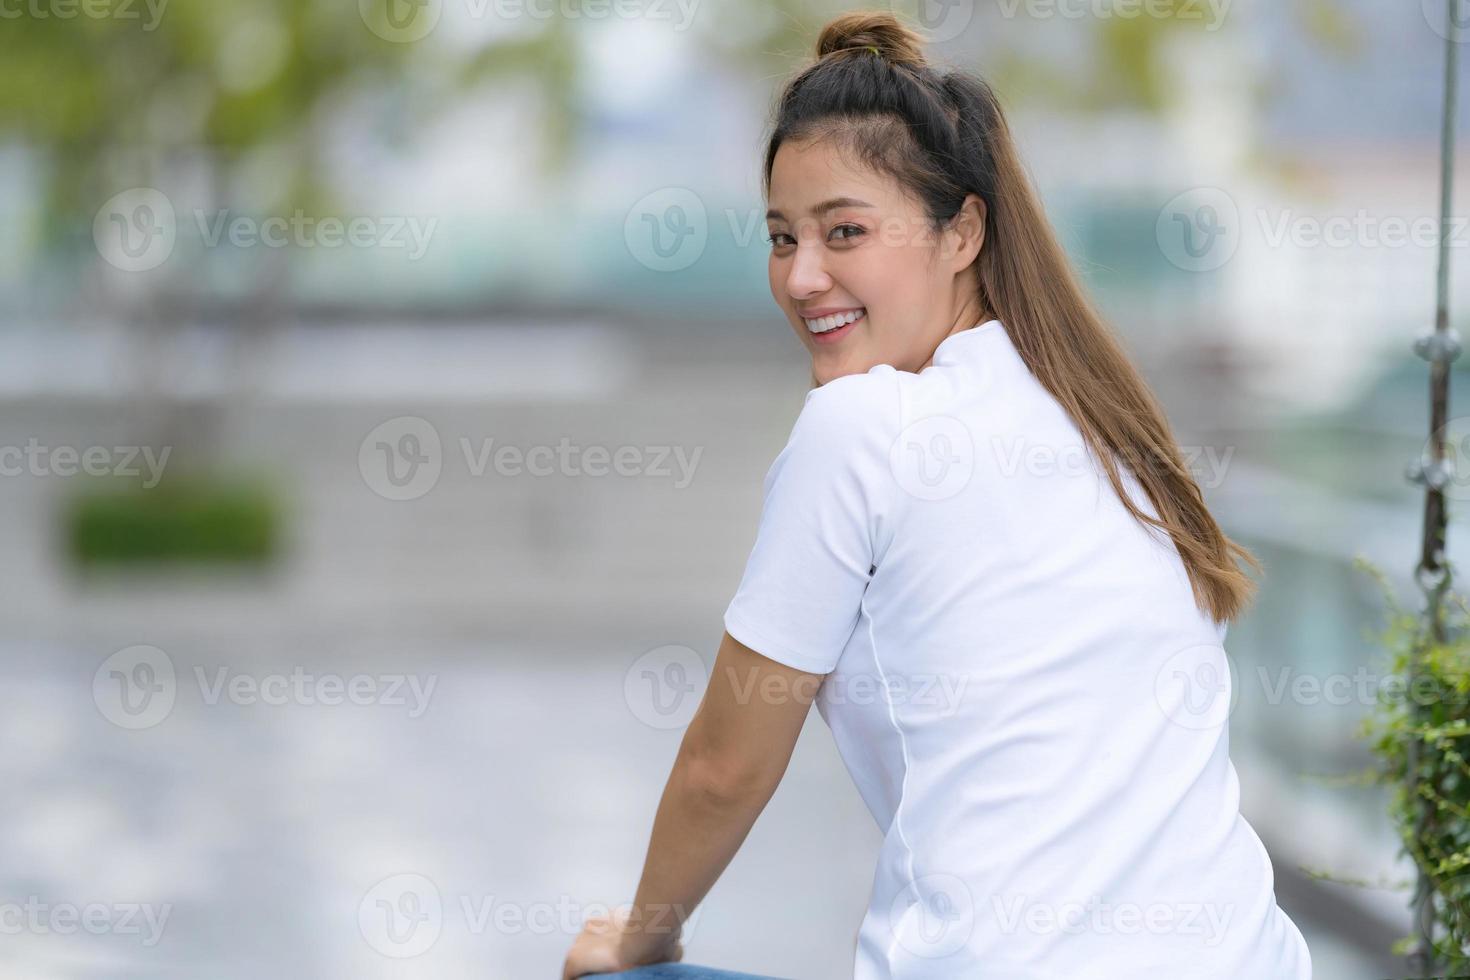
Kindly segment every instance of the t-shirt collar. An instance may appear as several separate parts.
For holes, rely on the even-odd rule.
[[[1004,329],[1000,320],[993,318],[969,328],[952,333],[939,343],[930,362],[933,363],[950,362],[953,356],[940,356],[945,354],[955,355],[959,347],[970,342],[978,337],[997,330],[1004,333]]]

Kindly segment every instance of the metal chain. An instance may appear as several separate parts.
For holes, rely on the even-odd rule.
[[[1447,641],[1443,601],[1453,576],[1445,552],[1447,517],[1443,489],[1455,475],[1453,463],[1446,457],[1445,434],[1448,410],[1450,365],[1462,350],[1458,336],[1449,326],[1449,228],[1452,203],[1458,68],[1460,0],[1446,0],[1447,29],[1441,157],[1441,186],[1436,315],[1434,328],[1414,340],[1412,350],[1430,363],[1430,418],[1429,455],[1409,463],[1405,474],[1410,481],[1425,488],[1424,524],[1420,558],[1414,577],[1422,592],[1425,633],[1437,644]],[[1411,904],[1416,943],[1408,958],[1416,975],[1437,974],[1439,963],[1433,943],[1434,912],[1431,898],[1435,883],[1418,867]],[[1419,794],[1419,743],[1411,734],[1407,747],[1407,797],[1417,805],[1416,836],[1421,837],[1430,829],[1435,815]],[[1407,682],[1410,690],[1417,689],[1420,650],[1416,647],[1410,654]],[[1412,727],[1417,727],[1424,707],[1411,698]]]

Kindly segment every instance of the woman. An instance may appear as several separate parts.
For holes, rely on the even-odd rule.
[[[760,525],[701,706],[688,727],[656,817],[644,872],[628,915],[590,921],[565,960],[564,979],[641,967],[627,978],[740,976],[680,964],[679,928],[728,864],[779,782],[814,698],[883,837],[869,907],[858,931],[854,978],[1304,980],[1312,969],[1301,933],[1276,904],[1269,856],[1238,810],[1238,780],[1228,756],[1229,672],[1221,643],[1254,587],[1235,561],[1257,562],[1212,520],[1157,402],[1080,290],[1027,182],[993,91],[972,75],[928,67],[918,37],[885,13],[841,15],[821,32],[817,60],[785,89],[765,159],[772,293],[811,355],[814,387],[767,478]],[[853,696],[876,680],[883,697]]]

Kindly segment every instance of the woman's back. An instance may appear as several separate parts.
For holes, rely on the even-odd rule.
[[[577,961],[650,962],[675,950],[639,923],[700,901],[783,776],[812,693],[883,836],[870,907],[858,933],[856,978],[1308,980],[1312,965],[1300,932],[1276,906],[1269,856],[1241,816],[1227,733],[1231,689],[1221,626],[1245,609],[1256,585],[1237,562],[1260,563],[1219,528],[1182,460],[1163,409],[1078,280],[1026,171],[996,91],[974,72],[928,61],[923,37],[884,10],[838,15],[819,34],[814,59],[780,90],[762,167],[771,295],[810,359],[813,385],[786,445],[767,473],[757,539],[729,608],[714,672],[664,792],[635,906],[640,915],[612,941],[587,937]]]
[[[1311,960],[1298,930],[1275,905],[1270,859],[1238,809],[1238,784],[1228,756],[1229,676],[1219,627],[1199,610],[1177,552],[1166,536],[1146,529],[1126,511],[1064,411],[1028,371],[999,320],[949,336],[917,375],[883,364],[812,391],[788,445],[767,476],[762,526],[742,585],[725,616],[730,635],[775,659],[827,674],[817,704],[863,797],[885,835],[857,951],[855,977],[1138,978],[1306,978]],[[800,617],[801,610],[823,608],[863,571],[856,621]],[[803,513],[817,515],[821,559],[793,528]],[[806,651],[841,649],[835,663],[808,663]],[[1136,505],[1154,515],[1151,503],[1124,469]],[[819,510],[784,501],[821,498]],[[846,645],[830,641],[850,627]]]

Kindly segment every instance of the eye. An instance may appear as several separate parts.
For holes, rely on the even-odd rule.
[[[773,232],[766,239],[769,244],[773,247],[781,247],[795,244],[794,240],[789,234],[782,232]]]
[[[838,241],[852,239],[860,236],[865,233],[865,229],[852,224],[842,224],[833,228],[829,235],[829,240],[836,240]],[[850,232],[850,234],[838,234],[841,232]]]

